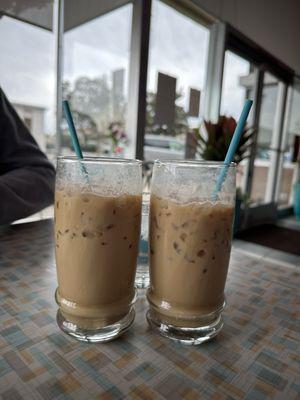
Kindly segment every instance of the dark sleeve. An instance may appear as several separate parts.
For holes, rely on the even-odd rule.
[[[46,156],[39,148],[37,144],[20,118],[0,88],[0,225],[10,223],[17,219],[24,218],[40,210],[53,203],[54,193],[55,169]]]

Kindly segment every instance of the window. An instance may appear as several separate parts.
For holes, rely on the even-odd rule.
[[[222,90],[220,112],[221,115],[225,115],[228,117],[233,117],[237,121],[241,113],[246,97],[252,98],[255,77],[254,74],[254,69],[248,61],[232,52],[228,50],[225,53]],[[237,187],[243,191],[244,184],[245,184],[247,169],[247,159],[245,159],[237,166]],[[248,128],[251,124],[252,114],[250,114],[248,118]]]
[[[250,70],[250,63],[246,60],[228,50],[225,53],[223,77],[223,81],[221,101],[221,115],[231,116],[237,120],[239,117],[247,95],[247,91],[253,87],[253,75],[249,76]]]
[[[4,15],[0,20],[0,52],[1,56],[0,71],[0,84],[2,88],[20,116],[25,122],[30,129],[32,134],[42,149],[47,152],[50,159],[54,162],[55,156],[55,97],[54,90],[55,86],[54,55],[54,34],[49,30],[40,28],[14,19]]]
[[[54,163],[56,158],[55,141],[55,85],[54,36],[50,26],[52,1],[45,5],[48,11],[46,21],[43,17],[43,7],[37,11],[34,7],[30,16],[47,27],[42,28],[5,16],[0,19],[0,52],[1,56],[0,69],[0,85],[21,118],[30,131],[42,150],[46,152],[50,160]],[[39,213],[18,222],[26,222],[37,219],[53,217],[53,207],[49,207]]]
[[[127,83],[131,28],[132,4],[127,5],[101,15],[101,2],[93,1],[93,8],[100,12],[92,16],[84,15],[78,16],[75,2],[65,18],[64,51],[63,93],[64,99],[69,99],[76,124],[80,142],[85,155],[106,154],[113,156],[122,155],[126,145],[126,136],[124,131],[126,116],[127,92]],[[64,121],[62,128],[62,140],[63,154],[69,154],[73,151],[67,126]]]
[[[199,23],[160,1],[154,0],[152,4],[152,13],[150,39],[147,96],[147,108],[145,136],[144,159],[151,160],[158,158],[184,158],[186,134],[190,128],[199,126],[203,116],[205,76],[206,71],[209,35],[209,31]],[[157,142],[157,135],[161,136]]]
[[[271,160],[275,153],[278,149],[273,148],[272,144],[274,132],[274,126],[276,111],[276,107],[278,99],[278,79],[269,73],[265,73],[263,83],[262,98],[259,123],[257,135],[257,143],[254,166],[251,196],[251,203],[266,203],[266,192],[268,181],[269,172]]]

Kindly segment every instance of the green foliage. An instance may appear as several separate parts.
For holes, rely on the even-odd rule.
[[[220,116],[218,123],[214,124],[209,121],[204,121],[204,126],[193,130],[197,141],[197,153],[205,160],[218,161],[222,161],[224,160],[237,124],[233,117]],[[247,155],[247,151],[253,142],[254,130],[251,128],[245,128],[233,161],[237,163],[241,162]]]

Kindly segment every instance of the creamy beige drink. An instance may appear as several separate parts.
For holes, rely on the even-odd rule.
[[[141,207],[141,195],[125,195],[111,197],[75,191],[70,188],[56,191],[55,200],[55,219],[56,257],[58,281],[58,300],[63,317],[70,322],[86,329],[95,329],[112,324],[121,319],[128,313],[135,294],[134,283],[140,231]]]
[[[233,208],[232,204],[203,202],[180,203],[152,195],[150,213],[150,262],[151,288],[148,294],[149,302],[168,324],[193,327],[198,326],[201,318],[222,308],[224,301],[224,291],[230,254],[232,229]]]
[[[222,312],[224,307],[224,292],[230,255],[235,197],[235,181],[236,177],[234,164],[226,165],[226,170],[223,163],[206,162],[195,160],[187,161],[167,160],[165,161],[155,161],[151,186],[150,219],[150,286],[147,293],[149,304],[147,319],[151,327],[163,335],[184,344],[197,345],[211,339],[219,333],[223,326]],[[222,177],[222,184],[217,183]]]

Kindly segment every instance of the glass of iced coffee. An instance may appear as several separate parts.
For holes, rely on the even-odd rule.
[[[135,315],[133,306],[136,296],[134,284],[140,232],[142,189],[142,179],[141,162],[136,160],[96,158],[85,158],[80,162],[74,157],[59,157],[57,164],[55,203],[55,246],[58,286],[55,297],[58,305],[57,320],[59,327],[65,332],[81,341],[96,342],[104,342],[119,336],[131,326]]]
[[[225,304],[224,291],[230,256],[235,198],[235,164],[229,165],[221,190],[215,193],[216,183],[224,163],[189,161],[176,161],[155,162],[151,188],[150,213],[150,285],[146,295],[150,306],[147,315],[148,323],[163,335],[186,344],[199,344],[210,339],[219,333],[223,326],[222,313]]]

